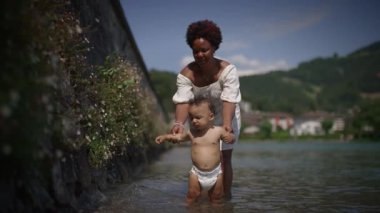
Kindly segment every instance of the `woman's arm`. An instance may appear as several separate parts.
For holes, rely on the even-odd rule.
[[[232,132],[232,121],[234,117],[236,105],[237,104],[241,101],[240,86],[239,79],[236,68],[235,66],[231,66],[227,72],[223,73],[224,75],[222,76],[223,82],[223,90],[221,96],[222,101],[223,99],[223,126],[227,132]]]
[[[188,114],[189,108],[189,104],[187,103],[177,103],[176,106],[175,119],[175,123],[171,130],[172,134],[179,134],[183,133],[184,127],[184,123],[186,122]]]
[[[177,90],[172,99],[176,106],[175,119],[175,123],[171,130],[171,133],[174,134],[182,133],[184,128],[183,127],[183,126],[187,119],[189,107],[189,103],[188,105],[189,100],[193,99],[194,95],[192,89],[192,83],[189,77],[188,78],[188,73],[190,72],[187,66],[181,70],[180,74],[178,74],[176,82]]]
[[[223,127],[227,132],[231,132],[232,134],[232,120],[235,113],[235,103],[227,102],[228,101],[223,101]]]

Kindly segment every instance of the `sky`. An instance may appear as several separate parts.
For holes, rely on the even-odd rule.
[[[380,0],[233,0],[120,0],[126,17],[140,52],[148,69],[155,69],[177,73],[188,63],[193,59],[191,49],[186,43],[185,37],[187,26],[193,22],[206,19],[214,21],[221,28],[223,40],[215,56],[235,64],[241,76],[266,73],[270,71],[279,70],[285,71],[296,67],[301,63],[320,57],[330,57],[336,54],[344,56],[358,49],[380,40]]]

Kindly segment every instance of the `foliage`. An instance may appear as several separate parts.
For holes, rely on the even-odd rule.
[[[151,113],[152,106],[140,82],[139,71],[119,57],[113,56],[108,58],[103,66],[95,67],[88,64],[86,56],[91,49],[90,42],[85,35],[87,29],[81,25],[68,0],[35,0],[31,1],[25,0],[16,1],[6,0],[1,3],[0,12],[1,46],[0,55],[2,67],[0,74],[0,158],[5,167],[2,176],[2,197],[7,197],[7,202],[2,203],[4,212],[38,212],[55,211],[54,206],[63,211],[72,211],[70,204],[77,206],[94,198],[83,198],[84,194],[90,193],[90,189],[82,184],[96,185],[96,178],[85,177],[90,171],[83,172],[76,166],[85,164],[88,151],[92,166],[102,166],[109,159],[118,154],[131,153],[141,153],[145,151],[146,146],[150,146],[155,129]],[[63,173],[70,170],[70,174]]]
[[[349,57],[360,57],[372,54],[379,53],[380,53],[380,41],[378,41],[376,42],[371,44],[354,52],[349,55]]]
[[[285,78],[285,73],[272,73],[265,75],[261,75],[250,77],[241,77],[240,80],[241,91],[243,100],[250,102],[253,109],[264,111],[282,111],[294,113],[299,113],[307,108],[307,110],[312,110],[315,108],[314,101],[309,93],[314,90],[310,86],[297,81],[292,81],[288,78]]]
[[[271,138],[272,130],[272,126],[270,122],[267,121],[260,124],[260,133],[263,138]]]
[[[154,88],[161,100],[163,105],[167,112],[174,112],[175,109],[174,106],[172,99],[173,96],[176,91],[176,79],[177,75],[175,73],[166,71],[151,70],[149,73],[152,81],[153,85]]]
[[[362,137],[371,138],[379,138],[380,136],[380,100],[376,100],[366,101],[353,111],[354,116],[353,118],[351,132],[352,130],[356,138],[364,138]]]
[[[333,125],[333,121],[329,119],[324,119],[326,120],[322,120],[321,123],[322,128],[324,131],[325,135],[327,135],[332,127]]]
[[[283,73],[279,71],[261,75],[240,77],[241,89],[244,100],[251,102],[253,110],[272,111],[282,111],[297,114],[309,111],[319,110],[342,113],[346,113],[350,109],[364,101],[363,95],[380,94],[379,72],[380,68],[380,41],[369,46],[355,52],[345,57],[334,56],[329,58],[318,58],[301,64],[296,68]]]
[[[379,74],[380,66],[380,41],[359,50],[345,57],[339,57],[335,55],[329,58],[320,58],[314,59],[308,62],[301,63],[297,68],[285,72],[279,71],[261,75],[249,76],[240,77],[240,86],[243,100],[250,102],[253,110],[268,111],[281,111],[296,114],[301,114],[308,111],[315,111],[319,110],[339,113],[344,114],[349,110],[365,101],[363,97],[373,94],[380,94]],[[175,91],[175,84],[176,74],[171,72],[154,70],[150,72],[153,84],[166,109],[172,113],[174,109],[171,99]]]
[[[140,70],[128,63],[122,58],[116,55],[113,55],[106,58],[104,65],[100,66],[96,68],[96,73],[91,74],[87,86],[87,91],[89,92],[91,105],[83,113],[84,117],[81,121],[86,142],[89,147],[90,153],[90,162],[95,166],[100,166],[109,159],[116,155],[121,155],[126,154],[130,145],[137,147],[144,148],[146,139],[153,139],[155,132],[151,111],[153,106],[141,84]]]
[[[62,157],[63,151],[77,149],[89,149],[91,153],[91,162],[98,167],[104,163],[104,159],[108,159],[116,154],[124,153],[127,147],[120,146],[132,143],[134,147],[143,147],[145,142],[153,137],[143,130],[150,129],[153,133],[155,126],[148,117],[151,112],[151,104],[140,83],[139,71],[119,57],[113,56],[108,58],[104,65],[95,69],[87,63],[86,55],[90,48],[90,44],[85,35],[86,29],[82,27],[76,15],[72,12],[69,1],[65,0],[46,1],[42,0],[30,1],[23,0],[19,1],[5,1],[0,9],[1,31],[6,33],[1,33],[1,57],[3,70],[0,74],[0,130],[1,160],[9,162],[9,168],[37,168],[36,164]],[[7,175],[12,175],[12,170]]]

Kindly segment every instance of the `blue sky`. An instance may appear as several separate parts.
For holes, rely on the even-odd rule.
[[[177,72],[192,59],[191,51],[184,40],[187,27],[192,22],[205,19],[213,20],[222,30],[223,40],[220,49],[216,52],[216,56],[227,60],[236,65],[241,75],[264,73],[273,70],[285,70],[295,67],[300,63],[319,57],[329,57],[336,53],[341,57],[360,48],[380,40],[380,0],[234,0],[131,0],[120,0],[123,6],[126,17],[146,65],[150,69],[156,69]]]

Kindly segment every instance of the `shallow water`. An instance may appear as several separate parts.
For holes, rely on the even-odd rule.
[[[371,212],[380,211],[380,143],[347,143],[331,142],[240,142],[235,147],[233,155],[234,180],[232,190],[233,196],[232,200],[216,206],[211,205],[205,197],[191,206],[186,206],[185,201],[187,186],[188,172],[191,166],[190,155],[190,147],[176,147],[163,154],[160,159],[149,167],[139,179],[131,184],[118,185],[105,193],[112,200],[108,205],[101,207],[98,212],[243,212]]]

